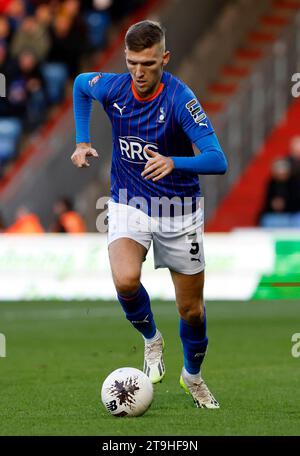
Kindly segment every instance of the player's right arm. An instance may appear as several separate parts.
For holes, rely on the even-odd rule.
[[[87,157],[93,156],[98,158],[98,153],[91,145],[90,134],[89,130],[93,99],[102,103],[107,93],[107,86],[113,76],[112,74],[104,73],[82,73],[77,76],[74,82],[73,91],[73,104],[76,133],[76,148],[71,157],[72,162],[77,168],[88,167],[89,163]]]
[[[90,165],[87,159],[87,157],[93,156],[97,158],[99,158],[99,156],[97,152],[94,148],[91,147],[91,143],[87,143],[83,142],[84,143],[78,143],[76,144],[76,148],[71,157],[71,160],[74,165],[79,168],[85,167],[89,167]]]

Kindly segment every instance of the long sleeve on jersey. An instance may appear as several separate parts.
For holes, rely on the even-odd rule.
[[[74,82],[73,91],[73,102],[74,116],[76,132],[76,143],[86,142],[89,143],[90,139],[89,127],[92,108],[92,97],[86,93],[85,87],[86,87],[88,79],[92,76],[88,73],[84,74],[77,76]]]
[[[112,73],[93,72],[91,73],[82,73],[77,76],[74,82],[73,92],[74,114],[76,130],[76,143],[83,142],[90,142],[89,127],[93,100],[98,101],[102,106],[107,95],[108,89],[111,85],[111,82],[115,79],[116,75]]]
[[[211,133],[198,139],[195,144],[201,152],[199,155],[192,157],[186,157],[182,156],[178,157],[172,157],[175,167],[175,169],[189,173],[196,174],[224,174],[227,170],[228,165],[226,159],[215,133]]]

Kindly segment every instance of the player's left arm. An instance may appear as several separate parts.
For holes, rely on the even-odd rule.
[[[201,152],[199,155],[191,157],[182,156],[174,157],[167,157],[146,148],[147,155],[151,157],[147,162],[143,171],[141,174],[146,180],[151,179],[155,182],[169,174],[175,169],[192,174],[224,174],[227,170],[227,161],[216,136],[214,132],[212,132],[207,135],[196,140],[195,144]]]
[[[197,174],[224,174],[227,170],[228,166],[226,158],[215,133],[213,132],[194,141],[194,143],[201,152],[199,155],[192,157],[172,157],[174,164],[174,168],[185,172]]]
[[[194,93],[186,86],[185,86],[178,96],[175,103],[174,108],[175,117],[178,124],[183,130],[193,144],[195,144],[201,153],[196,156],[184,156],[184,150],[182,156],[171,156],[174,163],[174,168],[188,173],[197,174],[224,174],[227,170],[228,166],[226,158],[210,121],[196,97]]]
[[[228,165],[226,158],[211,124],[200,104],[191,90],[186,86],[177,99],[174,109],[176,121],[190,139],[197,147],[201,153],[196,156],[184,156],[184,150],[181,156],[174,156],[168,157],[146,149],[147,154],[151,157],[147,162],[141,176],[147,180],[151,179],[155,182],[169,174],[175,169],[191,174],[224,174],[227,170]]]
[[[146,180],[152,179],[153,182],[157,181],[164,177],[172,172],[175,167],[173,159],[170,157],[162,155],[156,152],[145,147],[145,151],[150,158],[147,162],[141,175]]]

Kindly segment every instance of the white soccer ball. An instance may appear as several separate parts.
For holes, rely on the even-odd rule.
[[[119,417],[130,417],[142,415],[151,405],[153,398],[153,387],[149,378],[141,371],[135,368],[129,367],[123,367],[125,368],[120,368],[110,373],[103,383],[101,391],[101,399],[107,411],[113,415]]]

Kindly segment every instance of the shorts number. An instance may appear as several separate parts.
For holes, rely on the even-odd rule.
[[[192,247],[189,252],[191,255],[195,255],[199,252],[200,248],[199,244],[198,242],[195,242],[191,243],[191,245]]]

